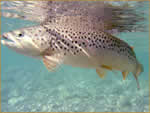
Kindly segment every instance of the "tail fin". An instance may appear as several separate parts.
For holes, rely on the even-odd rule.
[[[134,76],[136,80],[138,89],[140,89],[139,80],[138,82],[138,77],[144,70],[143,65],[139,63],[138,62],[135,73],[133,73]]]

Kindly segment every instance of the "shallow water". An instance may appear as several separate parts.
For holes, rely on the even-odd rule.
[[[149,71],[149,55],[148,51],[149,43],[149,32],[140,32],[136,33],[132,32],[133,33],[124,33],[117,35],[117,36],[126,41],[131,45],[133,45],[136,54],[139,60],[144,66],[144,72],[139,76],[139,80],[141,89],[137,90],[136,82],[131,73],[124,82],[122,76],[120,72],[114,73],[109,72],[104,79],[100,79],[99,77],[93,69],[88,69],[74,68],[69,66],[63,65],[58,68],[55,72],[48,72],[44,66],[41,61],[30,58],[16,53],[7,48],[2,45],[1,48],[1,96],[1,104],[2,112],[32,112],[30,111],[39,112],[106,112],[104,111],[113,112],[149,112],[149,79],[148,75]],[[1,26],[2,30],[1,33],[9,31],[15,29],[32,24],[28,22],[15,19],[8,19],[1,17]]]

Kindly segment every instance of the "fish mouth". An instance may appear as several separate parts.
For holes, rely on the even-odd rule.
[[[12,39],[8,38],[9,37],[5,34],[3,34],[2,37],[4,39],[8,42],[9,41],[10,42],[14,42]]]
[[[2,44],[9,47],[14,46],[16,46],[18,41],[17,42],[17,38],[16,40],[13,36],[10,35],[12,34],[8,34],[6,33],[5,35],[5,32],[2,36],[3,40],[2,38],[1,43]]]

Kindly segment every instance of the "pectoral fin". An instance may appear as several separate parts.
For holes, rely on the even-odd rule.
[[[63,59],[62,57],[64,57],[60,55],[62,54],[53,54],[55,55],[47,56],[43,56],[43,62],[46,67],[49,71],[52,71],[56,69],[56,67],[57,67],[62,63]]]
[[[106,70],[102,68],[97,68],[96,71],[100,78],[104,78],[104,77],[106,74]]]
[[[123,79],[124,81],[129,73],[128,71],[123,71],[123,73],[122,71]]]

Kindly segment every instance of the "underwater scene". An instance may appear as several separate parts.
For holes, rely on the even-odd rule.
[[[4,112],[149,112],[149,35],[148,28],[144,27],[148,31],[139,31],[135,32],[133,31],[129,32],[119,31],[113,35],[123,40],[133,47],[135,53],[138,60],[143,66],[144,70],[138,77],[140,89],[137,88],[137,84],[135,78],[130,72],[124,81],[120,71],[108,71],[104,78],[100,78],[94,69],[88,68],[73,67],[70,65],[60,64],[54,71],[50,71],[46,68],[41,60],[37,59],[21,54],[17,53],[8,47],[1,44],[1,111]],[[18,29],[35,25],[38,23],[29,20],[36,20],[36,18],[30,17],[25,20],[21,18],[9,18],[9,13],[1,17],[1,34]],[[146,18],[143,24],[149,26],[149,2],[145,1],[141,9],[145,14],[139,16]],[[2,3],[2,11],[11,9],[11,7],[18,6],[19,2],[11,4],[8,2]],[[118,7],[121,3],[119,2],[113,2]],[[66,13],[66,15],[73,13],[69,10],[70,12]],[[87,4],[84,8],[86,9],[89,5]],[[28,6],[24,5],[24,6],[20,5],[22,8]],[[3,7],[4,4],[7,9],[3,8]],[[63,12],[59,11],[57,12],[61,14]],[[72,7],[72,3],[68,5]],[[80,3],[75,6],[78,7]],[[127,20],[128,25],[129,24],[129,20]],[[134,1],[133,3],[130,5],[134,5]],[[67,4],[64,4],[69,8]],[[120,29],[117,26],[116,29]],[[53,15],[55,16],[56,11]]]

